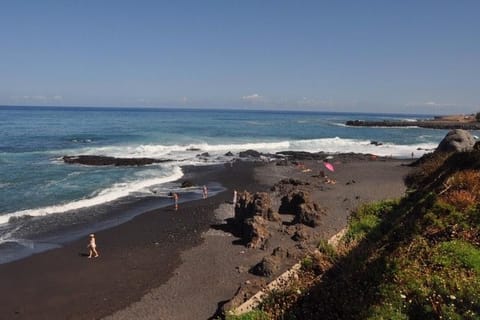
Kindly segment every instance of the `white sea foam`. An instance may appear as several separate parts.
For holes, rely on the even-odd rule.
[[[329,153],[344,153],[351,152],[355,153],[372,154],[383,156],[390,156],[398,158],[410,158],[413,151],[417,157],[427,152],[425,150],[436,148],[436,144],[429,144],[429,143],[409,145],[399,145],[387,143],[380,145],[371,144],[371,140],[347,139],[337,138],[331,138],[308,140],[301,140],[293,142],[290,147],[291,150],[298,150],[312,152],[316,152],[321,151]]]
[[[370,140],[350,139],[346,139],[338,137],[328,138],[284,141],[242,143],[234,144],[215,144],[201,143],[182,145],[150,145],[111,147],[84,149],[84,153],[89,154],[99,154],[117,157],[139,157],[166,158],[179,161],[181,160],[183,164],[199,165],[218,161],[218,157],[222,158],[225,153],[230,151],[234,153],[245,150],[252,149],[266,153],[272,153],[282,151],[298,151],[317,152],[321,151],[329,153],[346,153],[351,152],[355,153],[374,154],[381,156],[390,156],[402,158],[406,158],[410,157],[413,151],[417,157],[421,155],[427,150],[435,149],[438,143],[422,143],[410,145],[401,145],[389,143],[385,143],[382,145],[373,145]],[[208,152],[210,156],[206,161],[198,158],[197,155],[204,152]]]
[[[134,146],[111,146],[107,147],[83,149],[75,152],[78,153],[96,155],[102,155],[116,157],[127,157],[140,158],[145,157],[162,159],[183,160],[193,160],[199,152],[208,152],[214,155],[220,155],[229,151],[236,152],[252,149],[268,152],[276,150],[289,149],[290,141],[280,141],[278,142],[258,142],[250,143],[228,144],[218,144],[198,143],[182,145],[158,145],[154,144]]]
[[[0,182],[0,189],[6,187],[10,185],[10,183],[4,183]]]
[[[181,168],[176,166],[172,168],[171,173],[167,176],[135,180],[129,182],[117,183],[109,188],[100,191],[91,197],[62,204],[40,208],[24,210],[0,215],[0,224],[7,223],[11,217],[34,216],[43,216],[55,213],[59,213],[89,207],[113,201],[131,194],[142,190],[151,186],[165,183],[180,179],[183,175]]]

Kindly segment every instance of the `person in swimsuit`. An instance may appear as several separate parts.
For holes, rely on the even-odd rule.
[[[208,189],[206,185],[204,185],[202,191],[203,195],[203,199],[206,199],[208,196]]]
[[[87,247],[89,248],[89,254],[88,258],[92,258],[92,256],[96,258],[97,257],[99,257],[99,255],[96,249],[96,245],[95,236],[94,234],[91,234],[89,235],[90,239],[89,243]]]
[[[173,196],[174,203],[174,207],[176,212],[178,209],[178,198],[179,198],[177,193],[173,193],[172,198]]]

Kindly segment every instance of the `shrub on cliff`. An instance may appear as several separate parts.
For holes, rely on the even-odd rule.
[[[480,112],[477,112],[475,117],[478,122],[480,122]]]

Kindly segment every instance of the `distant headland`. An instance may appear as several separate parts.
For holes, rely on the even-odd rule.
[[[350,120],[345,123],[348,126],[371,127],[409,127],[413,126],[425,128],[438,129],[453,129],[476,130],[480,130],[480,112],[476,114],[466,115],[456,115],[436,116],[432,119],[412,121],[408,121],[400,120],[396,121],[390,120],[374,121],[354,120]]]

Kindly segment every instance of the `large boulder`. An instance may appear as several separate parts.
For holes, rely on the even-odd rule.
[[[247,247],[251,248],[266,249],[268,243],[268,239],[269,239],[271,235],[267,228],[266,221],[262,217],[258,216],[254,216],[254,217],[246,219],[243,224],[242,228],[242,232],[244,240],[247,244]]]
[[[300,223],[311,227],[315,227],[320,224],[321,216],[324,212],[315,202],[311,201],[308,193],[303,191],[299,191],[288,194],[281,199],[282,203],[279,210],[280,213],[290,214],[294,214],[295,216],[293,223]]]
[[[271,255],[273,256],[268,256],[263,258],[260,262],[251,269],[251,272],[256,275],[261,276],[268,277],[274,275],[280,268],[281,262],[279,258],[275,256]]]
[[[239,152],[239,157],[244,158],[248,157],[255,158],[260,158],[262,154],[259,152],[258,151],[249,149],[245,151]]]
[[[471,151],[476,143],[475,139],[472,134],[465,130],[461,129],[454,129],[447,133],[447,134],[437,147],[436,152],[454,152]]]

